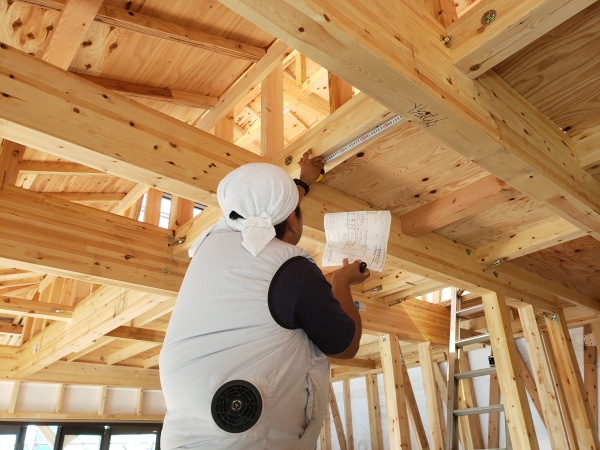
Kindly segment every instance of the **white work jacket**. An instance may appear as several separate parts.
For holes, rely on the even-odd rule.
[[[268,291],[273,277],[284,262],[295,256],[311,257],[300,248],[274,239],[255,257],[242,247],[241,233],[233,231],[222,224],[211,231],[200,246],[187,271],[175,306],[160,356],[160,377],[167,408],[161,442],[162,450],[183,449],[314,449],[325,413],[328,400],[329,365],[326,356],[315,346],[302,329],[286,329],[275,323],[268,306]],[[259,391],[262,398],[262,411],[258,421],[249,430],[239,433],[226,432],[216,424],[211,413],[211,401],[220,387],[231,380],[243,380],[250,383]]]

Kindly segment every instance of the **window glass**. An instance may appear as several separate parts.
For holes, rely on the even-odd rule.
[[[28,425],[26,432],[24,446],[24,450],[53,450],[55,443],[58,427],[55,425]]]
[[[155,450],[157,434],[155,433],[150,433],[148,434],[119,434],[111,436],[109,450]]]

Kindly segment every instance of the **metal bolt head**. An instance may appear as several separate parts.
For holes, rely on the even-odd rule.
[[[452,39],[452,36],[450,35],[446,35],[448,36],[443,36],[442,35],[441,40],[444,44],[444,45],[449,46]]]
[[[170,274],[170,269],[166,268],[163,268],[163,271],[162,271],[164,275],[166,275]]]
[[[482,17],[481,22],[484,26],[486,26],[490,24],[494,21],[497,16],[497,12],[494,10],[490,10],[485,13],[484,13]]]
[[[166,235],[166,239],[169,241],[172,241],[174,238],[174,236],[172,235]]]
[[[293,161],[293,157],[291,155],[287,157],[286,156],[285,163],[285,164],[289,166],[292,162]]]
[[[473,252],[469,249],[466,249],[466,253],[469,255]]]

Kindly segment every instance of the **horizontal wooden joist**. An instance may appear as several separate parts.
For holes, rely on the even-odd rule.
[[[110,175],[105,172],[99,171],[83,165],[75,163],[62,161],[55,162],[51,162],[31,160],[28,160],[19,162],[18,169],[19,173],[32,174],[63,175]]]
[[[94,20],[111,26],[125,29],[179,43],[201,48],[233,57],[255,62],[260,60],[265,53],[265,49],[196,30],[150,16],[120,8],[104,3],[100,8]],[[20,1],[50,9],[62,11],[65,6],[65,0],[18,0]]]
[[[63,321],[71,321],[74,307],[56,303],[50,303],[31,300],[26,300],[8,296],[0,295],[0,313],[5,314],[39,318]]]
[[[391,110],[409,120],[520,192],[545,205],[563,218],[600,239],[600,182],[580,167],[571,141],[557,126],[494,73],[489,72],[473,80],[456,68],[450,54],[439,38],[438,28],[432,26],[421,4],[405,0],[390,3],[379,0],[368,0],[358,3],[351,0],[304,0],[293,2],[274,0],[220,0],[224,4],[342,78]]]

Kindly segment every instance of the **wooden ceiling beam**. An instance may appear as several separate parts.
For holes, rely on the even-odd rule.
[[[105,336],[130,340],[162,344],[165,337],[165,332],[141,328],[126,326],[121,326],[105,334]]]
[[[19,336],[22,334],[23,328],[24,327],[17,326],[10,324],[1,323],[0,326],[0,333],[2,334],[15,335]]]
[[[403,233],[413,237],[418,237],[467,217],[480,213],[498,204],[509,200],[513,192],[508,192],[507,185],[492,174],[473,183],[435,200],[400,216]]]
[[[218,98],[202,95],[196,93],[154,86],[140,84],[84,74],[85,73],[78,73],[76,74],[94,83],[135,100],[155,100],[177,105],[197,108],[209,110],[213,109],[218,102]]]
[[[452,36],[450,43],[453,61],[458,69],[471,78],[475,78],[482,74],[528,45],[560,24],[595,2],[597,0],[578,0],[574,1],[554,0],[490,0],[474,4],[454,22],[447,27],[447,35]]]
[[[17,180],[19,174],[19,170],[22,159],[25,152],[25,146],[15,143],[5,139],[1,141],[0,156],[0,182],[1,186],[8,185],[14,186]]]
[[[103,3],[94,15],[92,20],[112,26],[156,37],[170,41],[205,49],[217,53],[254,62],[259,61],[266,52],[265,49],[207,33],[162,20],[157,18],[130,11]],[[22,2],[50,9],[61,11],[65,9],[69,1],[61,0],[17,0]],[[79,46],[83,40],[77,40],[75,45]]]
[[[170,295],[177,291],[186,268],[188,259],[179,258],[173,255],[167,239],[170,231],[133,220],[15,187],[5,187],[0,193],[0,258],[4,266],[17,267],[26,270],[42,271],[46,273],[100,283],[109,282],[126,287],[145,286],[146,291]]]
[[[590,173],[596,175],[600,174],[600,125],[585,131],[573,138],[577,154],[582,167]]]
[[[300,1],[220,0],[224,4],[344,79],[391,110],[401,115],[519,191],[546,206],[565,219],[600,239],[600,182],[581,168],[575,156],[572,142],[560,129],[498,76],[490,71],[474,81],[455,68],[449,51],[439,39],[438,29],[433,26],[422,5],[406,0],[389,3],[376,0],[357,3],[350,0],[306,0]]]

